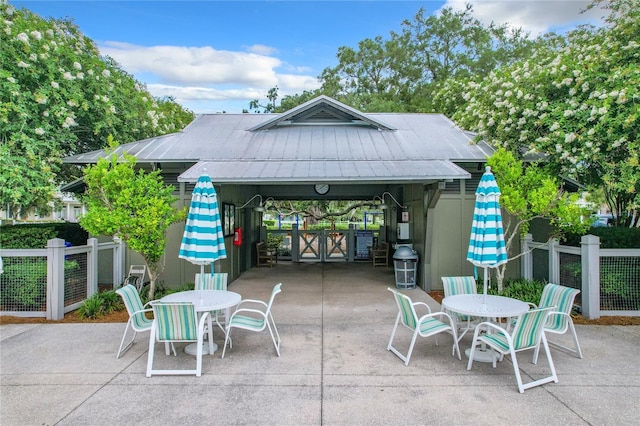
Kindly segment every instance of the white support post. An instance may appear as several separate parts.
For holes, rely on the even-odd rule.
[[[548,248],[549,248],[548,254],[549,256],[549,282],[557,284],[561,283],[560,282],[560,262],[558,249],[559,241],[553,238],[549,240]]]
[[[47,241],[47,305],[46,318],[49,320],[59,320],[64,318],[64,270],[65,248],[65,240],[57,238]]]
[[[94,294],[98,292],[98,259],[99,255],[98,250],[98,240],[95,238],[89,238],[87,242],[89,249],[87,253],[87,297],[90,297]]]
[[[531,248],[533,242],[533,238],[532,234],[528,233],[524,237],[521,242],[521,253],[525,253],[522,258],[521,263],[521,273],[524,279],[531,280],[533,279],[533,252]]]
[[[582,302],[582,313],[585,318],[590,319],[596,319],[600,318],[600,241],[598,237],[593,235],[584,235],[581,239],[582,294],[581,296]]]

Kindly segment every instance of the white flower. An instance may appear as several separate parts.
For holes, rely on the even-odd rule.
[[[73,100],[69,100],[68,102],[67,100],[67,105],[71,106],[72,107],[77,107],[77,102]]]
[[[111,113],[116,114],[116,110],[115,106],[111,105],[109,109]]]
[[[16,83],[16,82],[15,78],[11,77],[8,77],[7,80],[12,83]]]
[[[22,61],[19,61],[17,65],[18,67],[22,68],[26,68],[30,66],[30,65]]]
[[[605,107],[601,107],[598,109],[598,113],[601,115],[603,115],[607,113],[607,108]]]
[[[50,115],[48,111],[43,111],[42,115],[45,117],[49,117],[49,115]]]
[[[41,40],[42,36],[42,34],[38,31],[35,30],[31,32],[31,36],[35,39],[37,40]]]
[[[565,143],[569,143],[573,142],[576,138],[576,135],[573,133],[567,133],[565,136]]]
[[[67,116],[62,126],[64,128],[68,128],[72,126],[76,126],[77,124],[74,119],[73,117],[69,116],[68,118]]]
[[[66,80],[73,80],[74,78],[70,72],[66,72],[63,74],[63,78]]]
[[[110,75],[110,71],[107,69],[106,69],[102,71],[102,75],[105,77],[109,77]]]
[[[44,135],[45,132],[44,129],[43,129],[39,127],[40,128],[37,128],[33,131],[38,135]]]
[[[24,33],[19,33],[16,37],[18,40],[24,43],[29,43],[29,38],[27,34],[23,32]]]
[[[79,79],[84,79],[84,73],[80,72],[79,71],[76,75],[76,78]]]
[[[109,98],[108,97],[103,95],[101,99],[102,99],[102,101],[106,103],[109,102]]]
[[[59,88],[59,84],[57,82],[53,81],[51,82],[51,86],[55,89]]]
[[[80,70],[82,69],[82,65],[80,63],[76,62],[75,61],[73,65],[75,69]]]
[[[45,32],[48,37],[53,37],[54,33],[52,29],[47,29],[49,30],[45,30],[47,31]]]
[[[47,102],[47,97],[45,96],[40,94],[36,94],[35,97],[36,102],[39,104],[46,104]]]
[[[37,61],[37,55],[34,53],[33,53],[29,55],[29,59],[32,61]]]
[[[87,74],[92,76],[94,73],[95,72],[91,69],[89,69],[88,71],[87,69]]]

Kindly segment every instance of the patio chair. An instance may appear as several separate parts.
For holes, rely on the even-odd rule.
[[[190,375],[194,373],[197,377],[201,377],[204,329],[209,312],[202,313],[198,321],[198,316],[192,303],[170,303],[155,301],[150,303],[153,309],[154,317],[150,334],[146,377],[150,377],[154,374],[161,375]],[[197,342],[196,369],[153,369],[155,342],[164,342],[166,354],[170,355],[167,343],[172,343],[174,356],[178,356],[173,343],[177,342]]]
[[[205,274],[195,273],[195,290],[227,290],[228,273],[215,273]],[[226,331],[219,319],[225,315],[225,310],[218,310],[210,312],[219,328],[226,334]]]
[[[153,320],[146,317],[146,312],[152,312],[151,308],[144,309],[150,304],[143,305],[140,297],[138,291],[135,286],[130,283],[116,290],[116,293],[122,297],[124,304],[129,315],[129,317],[121,342],[117,355],[117,359],[133,345],[137,331],[138,332],[150,331]],[[133,335],[130,341],[125,346],[125,340],[130,327],[133,331]]]
[[[581,290],[550,283],[544,287],[539,306],[532,305],[533,307],[540,308],[555,307],[547,319],[544,329],[545,333],[564,334],[570,331],[573,338],[575,349],[570,348],[551,341],[548,342],[549,345],[562,350],[581,359],[583,358],[575,328],[571,315],[572,310],[575,298]],[[537,360],[538,350],[536,350],[533,361]]]
[[[519,316],[511,333],[507,330],[491,322],[482,322],[476,327],[468,363],[467,370],[471,370],[477,346],[484,343],[502,356],[510,354],[520,394],[529,388],[552,382],[557,383],[558,379],[544,331],[544,325],[553,308],[541,308],[528,311]],[[517,352],[532,349],[537,353],[541,341],[543,345],[551,372],[550,376],[546,377],[523,384],[516,355]],[[497,356],[492,357],[493,368],[496,368]],[[536,355],[534,354],[533,364],[537,363]]]
[[[413,349],[418,335],[422,337],[429,337],[444,332],[451,334],[454,340],[453,345],[452,354],[454,357],[457,350],[458,355],[458,359],[461,359],[457,336],[454,322],[450,315],[445,312],[438,312],[432,313],[428,305],[422,302],[414,302],[407,296],[392,288],[387,289],[394,294],[395,300],[399,310],[387,349],[391,351],[399,357],[408,366]],[[397,330],[400,323],[407,328],[413,333],[410,345],[406,356],[401,353],[392,344]],[[419,318],[414,307],[423,305],[428,313]],[[449,322],[448,324],[438,319],[438,317]],[[436,346],[438,344],[436,335]]]
[[[465,294],[477,294],[477,287],[475,278],[472,276],[453,276],[451,277],[441,277],[444,291],[444,296],[447,297],[452,295]],[[480,322],[480,318],[478,318],[462,314],[450,313],[456,325],[456,329],[459,333],[461,329],[461,323],[466,323],[466,327],[461,334],[458,334],[458,341],[460,341],[467,332],[474,329],[476,325]]]
[[[280,348],[281,340],[274,320],[271,311],[272,305],[276,295],[281,292],[282,283],[278,283],[273,288],[269,301],[265,302],[260,300],[248,299],[244,299],[238,304],[236,309],[227,322],[227,328],[225,341],[222,356],[223,359],[228,342],[231,349],[232,343],[230,337],[231,329],[236,328],[256,332],[261,332],[267,327],[279,358],[280,354]],[[248,305],[259,306],[259,308],[247,308],[242,306]]]
[[[127,278],[125,280],[124,285],[131,284],[135,286],[139,290],[141,290],[144,284],[144,280],[146,273],[146,265],[131,265]]]

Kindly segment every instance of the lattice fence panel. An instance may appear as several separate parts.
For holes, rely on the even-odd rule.
[[[626,311],[640,310],[640,258],[636,257],[601,257],[600,262],[600,304],[601,310]]]
[[[3,272],[0,276],[0,311],[27,312],[46,312],[47,292],[47,256],[37,256],[35,257],[3,257]]]

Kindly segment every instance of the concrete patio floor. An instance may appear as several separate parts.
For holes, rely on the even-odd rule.
[[[412,425],[431,424],[454,425],[525,424],[570,425],[636,425],[640,411],[640,326],[610,326],[576,325],[585,359],[578,359],[552,348],[559,383],[535,387],[519,395],[511,363],[507,358],[494,369],[488,364],[474,363],[472,371],[466,371],[466,360],[451,357],[451,336],[439,335],[437,347],[434,338],[418,339],[409,366],[386,349],[397,311],[392,296],[385,288],[394,286],[392,268],[372,268],[371,264],[296,264],[280,262],[273,268],[253,268],[228,286],[246,298],[267,299],[275,282],[283,282],[283,292],[276,298],[273,313],[282,338],[281,357],[277,357],[268,333],[233,332],[233,346],[221,360],[221,349],[212,356],[203,356],[203,376],[145,376],[149,333],[138,334],[135,345],[119,359],[115,358],[125,323],[0,325],[0,425],[109,425],[122,424],[153,425],[230,424],[237,425]],[[547,361],[542,353],[537,366],[530,363],[531,352],[519,356],[524,381],[548,373]],[[158,366],[195,366],[195,357],[183,353],[179,344],[178,357],[165,357],[162,345],[156,345]],[[403,291],[439,311],[439,305],[421,289]],[[408,347],[409,333],[402,330],[396,340],[399,347]],[[215,341],[222,347],[222,333],[216,329]],[[471,337],[462,339],[461,350],[470,346]]]

